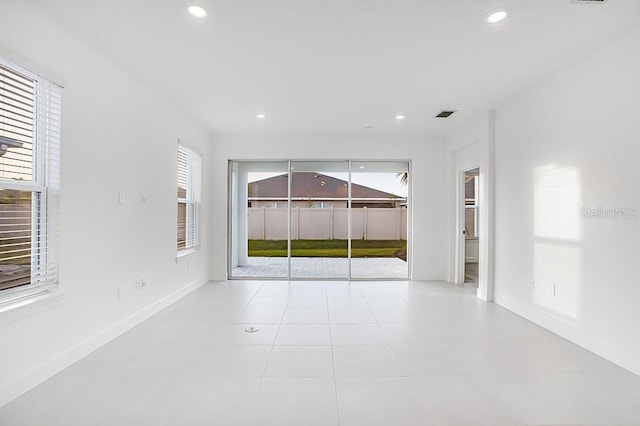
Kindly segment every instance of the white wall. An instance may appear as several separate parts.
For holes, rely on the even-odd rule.
[[[413,279],[419,280],[434,279],[444,279],[446,251],[442,249],[446,243],[446,212],[442,207],[446,201],[446,193],[443,183],[446,177],[444,161],[444,140],[435,137],[333,136],[309,135],[214,135],[211,158],[212,200],[213,198],[211,221],[212,227],[211,240],[219,242],[213,245],[211,255],[212,279],[222,279],[226,277],[227,259],[225,242],[227,238],[227,160],[296,159],[361,159],[412,160],[413,222]]]
[[[581,208],[640,208],[640,175],[638,171],[640,150],[640,30],[636,30],[533,88],[496,111],[496,258],[495,289],[497,302],[640,375],[640,285],[638,277],[640,252],[640,219],[583,219]]]
[[[176,262],[176,162],[177,138],[182,138],[204,155],[204,163],[208,164],[210,140],[206,132],[173,108],[24,2],[18,1],[3,1],[0,17],[0,55],[27,67],[45,69],[65,80],[67,84],[63,92],[60,217],[60,283],[64,294],[48,301],[0,314],[0,406],[20,394],[208,279],[209,243],[208,223],[204,223],[202,251]],[[203,217],[209,216],[209,178],[205,167]],[[143,292],[135,293],[135,280],[139,276],[149,284]],[[118,300],[118,285],[132,290],[127,299]],[[126,192],[126,204],[118,204],[118,189]],[[148,200],[142,203],[141,194]]]

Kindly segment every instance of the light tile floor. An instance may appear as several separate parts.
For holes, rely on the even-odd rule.
[[[640,424],[640,378],[493,304],[477,301],[474,288],[435,282],[235,282],[209,283],[1,409],[1,426],[169,425],[365,425],[623,425]],[[243,331],[249,324],[261,329],[252,335]]]
[[[291,259],[291,276],[298,279],[303,278],[347,279],[349,266],[347,258],[321,258],[297,257]],[[406,279],[408,275],[408,263],[398,258],[353,258],[352,263],[352,278],[363,279]],[[248,257],[248,265],[233,268],[232,276],[238,278],[288,278],[288,259],[277,257]]]

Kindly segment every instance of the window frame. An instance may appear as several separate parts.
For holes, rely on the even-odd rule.
[[[33,98],[33,106],[31,180],[19,180],[0,177],[0,189],[27,192],[32,194],[31,208],[30,241],[30,283],[0,290],[0,313],[59,294],[58,257],[58,223],[60,136],[62,87],[51,81],[0,56],[0,65],[9,71],[32,81],[34,85]]]
[[[319,209],[329,209],[334,208],[334,203],[331,201],[318,201],[310,203],[310,208]]]
[[[268,209],[286,209],[287,207],[287,201],[268,201],[264,203],[264,207]]]
[[[479,238],[479,231],[478,227],[479,223],[479,200],[478,196],[479,192],[479,176],[474,176],[474,198],[465,198],[465,239],[470,240]],[[471,210],[473,213],[473,235],[470,235],[466,226],[466,216],[467,210]]]
[[[202,158],[201,154],[184,144],[179,139],[177,154],[177,177],[178,189],[180,189],[180,176],[181,152],[186,158],[186,172],[185,197],[177,196],[176,241],[176,255],[178,258],[198,251],[200,250],[201,236],[202,173]],[[180,215],[179,213],[180,205],[185,205],[185,228],[184,247],[180,247],[180,233],[179,229],[180,223]],[[192,234],[191,238],[188,237]]]

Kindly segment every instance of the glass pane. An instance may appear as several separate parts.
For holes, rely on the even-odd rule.
[[[32,208],[32,192],[0,189],[0,290],[30,284],[31,280],[31,256]]]
[[[351,230],[352,264],[351,274],[353,278],[390,279],[408,279],[407,251],[408,219],[407,205],[408,200],[409,166],[407,162],[367,161],[354,161],[351,168],[352,190]]]
[[[4,179],[32,181],[33,177],[32,170],[33,157],[34,113],[34,81],[0,65],[0,178]]]
[[[291,241],[291,278],[340,278],[345,279],[349,277],[348,245],[348,203],[349,177],[347,161],[317,162],[291,162]]]
[[[477,192],[478,180],[477,170],[467,172],[465,179],[465,236],[467,239],[472,238],[477,238],[477,216],[478,196]]]
[[[181,250],[186,248],[186,243],[187,233],[186,229],[187,223],[187,203],[177,203],[177,214],[178,218],[177,223],[177,249]]]
[[[476,207],[465,207],[465,237],[468,239],[477,237],[476,230]]]
[[[187,239],[186,243],[188,248],[193,248],[198,246],[198,225],[199,221],[197,217],[197,207],[195,203],[187,203]]]
[[[178,182],[177,193],[177,198],[182,199],[186,199],[187,197],[188,166],[188,161],[186,152],[178,148],[178,177],[177,184]]]
[[[232,162],[230,166],[231,219],[231,257],[231,277],[258,278],[288,278],[288,251],[288,162]]]

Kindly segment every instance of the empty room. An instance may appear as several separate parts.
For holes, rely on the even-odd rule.
[[[0,426],[166,425],[425,426],[458,425],[640,425],[640,295],[636,263],[640,257],[640,177],[635,164],[640,157],[640,1],[634,0],[332,0],[317,2],[286,0],[0,0]]]

